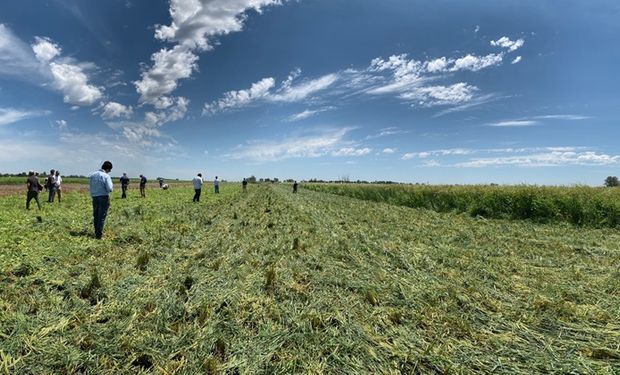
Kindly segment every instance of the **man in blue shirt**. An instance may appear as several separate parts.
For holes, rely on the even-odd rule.
[[[98,240],[102,238],[104,224],[110,204],[109,194],[113,191],[113,184],[109,173],[112,169],[112,163],[109,161],[105,161],[100,170],[94,172],[89,175],[90,189],[93,205],[93,213],[95,236]]]

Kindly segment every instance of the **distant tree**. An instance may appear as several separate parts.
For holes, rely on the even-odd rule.
[[[247,178],[246,179],[248,183],[256,183],[257,180],[255,176],[253,175]]]
[[[620,182],[617,176],[609,176],[605,179],[604,184],[607,187],[616,187],[620,186]]]

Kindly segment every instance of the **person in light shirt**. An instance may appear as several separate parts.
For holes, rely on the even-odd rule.
[[[62,190],[61,187],[62,189],[61,183],[62,185],[62,178],[60,175],[60,174],[59,170],[56,170],[55,175],[55,185],[56,193],[58,200],[59,205],[61,203],[61,199],[62,193],[61,195]]]
[[[112,180],[109,174],[112,169],[112,163],[109,161],[105,161],[100,170],[94,172],[89,175],[90,190],[90,194],[92,198],[93,210],[93,220],[95,232],[95,238],[101,239],[103,235],[103,230],[105,222],[110,205],[110,194],[113,190],[113,185]]]
[[[192,180],[194,186],[195,194],[193,198],[193,202],[199,202],[201,193],[201,189],[203,184],[202,175],[201,173],[198,173],[196,177]]]
[[[218,176],[215,176],[214,185],[214,190],[215,194],[219,194],[219,183]]]

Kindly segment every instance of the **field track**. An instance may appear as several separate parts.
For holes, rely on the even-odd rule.
[[[287,185],[251,185],[247,194],[241,193],[238,185],[224,185],[218,197],[207,188],[201,204],[191,204],[192,188],[147,191],[147,199],[136,198],[137,190],[126,201],[114,196],[103,242],[92,239],[90,200],[83,192],[68,193],[62,207],[45,205],[43,211],[25,211],[21,194],[0,198],[0,370],[13,373],[260,373],[601,373],[613,374],[620,371],[620,232],[614,229],[577,228],[568,224],[537,224],[525,221],[475,219],[466,214],[441,213],[360,200],[302,189],[294,196]]]
[[[4,184],[0,183],[0,197],[5,196],[22,194],[25,200],[26,192],[26,184]],[[88,192],[89,186],[83,183],[68,183],[62,185],[62,192],[67,194],[73,192]],[[191,185],[188,183],[178,183],[172,182],[168,184],[172,187],[186,187]],[[148,185],[147,184],[147,189],[159,189],[158,183],[153,183]],[[47,193],[44,189],[40,194],[40,197],[47,199]],[[136,183],[130,188],[134,191],[138,191],[138,184]]]

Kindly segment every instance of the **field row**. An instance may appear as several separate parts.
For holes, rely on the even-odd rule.
[[[309,184],[304,186],[312,190],[372,201],[415,208],[422,208],[442,212],[467,213],[474,217],[502,219],[526,219],[538,222],[567,222],[578,226],[603,227],[620,227],[620,188],[566,187],[510,186],[470,186],[378,185],[336,184]]]

